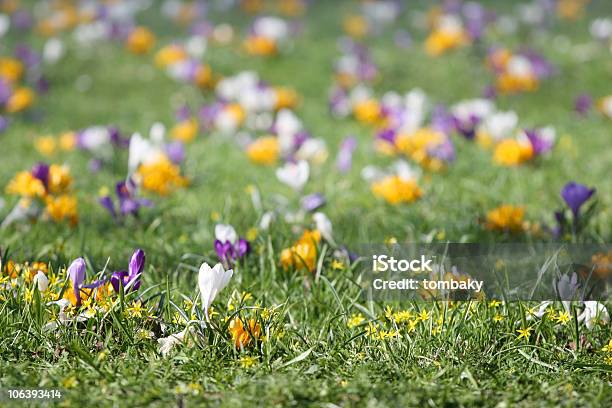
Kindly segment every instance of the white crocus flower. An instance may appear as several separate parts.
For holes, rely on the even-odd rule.
[[[60,60],[65,54],[65,50],[64,43],[58,38],[50,38],[45,44],[43,50],[43,60],[48,64],[54,64]]]
[[[324,140],[320,139],[311,138],[306,140],[300,147],[296,153],[296,158],[300,160],[306,160],[315,164],[319,164],[324,163],[328,156],[328,153],[326,144]]]
[[[227,286],[233,274],[233,270],[229,270],[225,271],[221,263],[217,263],[212,269],[206,262],[201,265],[199,270],[198,283],[202,301],[202,304],[207,320],[209,319],[208,311],[213,301],[220,291]]]
[[[309,177],[309,167],[308,162],[302,160],[296,163],[288,163],[281,167],[276,170],[276,175],[278,180],[294,189],[294,190],[299,191],[303,188]]]
[[[268,230],[271,224],[274,220],[275,216],[274,212],[270,211],[266,211],[262,216],[259,224],[259,228],[262,230]]]
[[[7,15],[3,14],[0,14],[0,38],[4,36],[8,31],[10,27],[10,19]]]
[[[38,271],[36,275],[34,277],[33,282],[37,287],[40,292],[45,292],[48,288],[49,283],[49,279],[47,277],[42,271]]]
[[[215,239],[220,241],[224,243],[228,241],[233,244],[238,240],[238,236],[235,230],[232,225],[226,224],[217,224],[215,227]]]
[[[585,325],[589,330],[593,328],[595,324],[599,322],[607,324],[610,320],[609,312],[603,304],[596,301],[584,301],[584,309],[578,317],[578,322],[584,322]]]
[[[157,339],[160,346],[160,352],[164,357],[168,355],[175,345],[182,343],[185,339],[186,335],[192,331],[192,327],[190,326],[182,331],[174,334],[169,335],[168,337],[161,338]]]
[[[276,41],[281,40],[288,36],[289,32],[289,27],[287,23],[283,20],[279,18],[275,17],[265,16],[267,17],[261,17],[256,20],[253,25],[253,30],[256,35],[268,38]]]
[[[313,219],[316,225],[316,229],[320,232],[323,238],[331,244],[335,245],[334,239],[332,234],[333,228],[332,224],[330,220],[324,213],[320,212],[313,213]]]
[[[532,320],[533,317],[540,319],[546,312],[547,308],[554,302],[550,301],[544,301],[539,304],[538,309],[538,310],[533,313],[531,313],[527,316],[527,320]]]
[[[507,112],[497,112],[484,119],[482,126],[482,130],[494,140],[499,141],[512,135],[518,124],[518,115],[513,111],[509,111]]]
[[[157,123],[152,126],[149,139],[144,138],[138,133],[133,134],[130,140],[128,158],[128,169],[130,174],[137,170],[139,165],[154,162],[164,155],[163,148],[165,129],[163,125],[159,123]]]

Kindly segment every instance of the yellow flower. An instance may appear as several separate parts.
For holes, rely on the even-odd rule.
[[[181,47],[175,44],[171,44],[161,49],[156,53],[155,58],[155,64],[159,67],[163,68],[176,63],[184,60],[188,58],[187,52]]]
[[[246,235],[246,239],[250,242],[254,241],[257,238],[258,234],[258,229],[254,227],[248,229]]]
[[[239,363],[242,368],[250,368],[256,365],[257,361],[258,361],[256,357],[250,356],[244,356],[239,359]]]
[[[566,311],[562,312],[559,312],[555,319],[558,323],[563,324],[563,325],[570,321],[570,316],[568,312]]]
[[[396,175],[392,175],[386,177],[379,181],[372,183],[372,190],[375,196],[381,197],[391,204],[410,203],[418,199],[422,196],[422,192],[415,179],[405,179]]]
[[[200,64],[196,69],[194,81],[197,86],[201,88],[205,88],[209,87],[214,84],[213,77],[211,67],[205,64]]]
[[[127,47],[132,53],[137,54],[145,54],[149,52],[155,43],[155,37],[153,33],[148,29],[144,27],[136,27],[130,34],[127,40]]]
[[[423,167],[435,171],[439,170],[443,167],[443,163],[439,158],[431,157],[428,153],[430,149],[439,145],[445,141],[445,137],[442,133],[430,128],[422,128],[411,134],[400,134],[396,139],[396,148],[417,163]]]
[[[504,316],[499,314],[496,314],[493,318],[494,321],[497,322],[501,322],[504,318]]]
[[[273,55],[277,53],[277,44],[273,39],[262,36],[258,36],[252,35],[245,40],[244,45],[247,52],[252,55],[259,56],[268,56]]]
[[[414,317],[412,312],[407,310],[403,310],[403,311],[396,312],[393,316],[393,320],[397,323],[399,324],[411,321]]]
[[[76,146],[76,135],[72,132],[66,132],[60,136],[59,141],[60,148],[65,151],[73,151]]]
[[[54,154],[56,149],[57,144],[55,138],[51,136],[43,136],[35,139],[34,144],[37,151],[41,154],[45,156],[50,156]]]
[[[489,307],[494,308],[495,308],[501,305],[501,301],[497,300],[498,299],[494,299],[489,302]]]
[[[54,194],[58,194],[66,192],[70,189],[73,180],[70,174],[69,168],[67,166],[63,165],[52,164],[49,168],[49,172],[48,187],[50,192]]]
[[[297,104],[298,97],[296,92],[292,89],[284,87],[275,87],[274,91],[276,98],[275,109],[278,110],[295,107]]]
[[[519,76],[504,72],[496,80],[496,87],[500,92],[505,94],[519,92],[527,92],[534,91],[539,87],[539,82],[537,78],[533,75],[525,75]]]
[[[522,143],[514,139],[505,139],[496,145],[493,155],[493,159],[495,163],[506,166],[516,166],[532,158],[533,156],[533,150],[531,146],[528,142]]]
[[[276,163],[279,157],[280,149],[278,139],[274,136],[268,136],[255,139],[247,148],[247,155],[249,159],[255,163],[265,165],[272,165]]]
[[[518,339],[525,338],[525,339],[529,339],[531,332],[533,329],[532,327],[528,327],[526,328],[521,328],[516,330],[519,334]]]
[[[332,262],[331,266],[333,270],[344,270],[345,268],[345,266],[343,262],[339,260],[335,259]]]
[[[35,98],[35,93],[29,88],[25,87],[21,87],[16,89],[7,102],[5,106],[5,110],[9,113],[16,113],[25,110],[30,107],[33,103]]]
[[[369,30],[369,26],[365,18],[359,15],[352,15],[344,18],[343,25],[344,30],[349,36],[357,38],[361,38],[367,34]]]
[[[145,311],[145,309],[142,304],[140,300],[133,302],[131,306],[126,309],[128,313],[128,315],[132,317],[141,318],[143,315],[143,311]]]
[[[431,316],[431,315],[428,310],[423,309],[417,316],[418,320],[422,321],[429,320]]]
[[[258,340],[261,335],[261,327],[254,319],[250,319],[247,324],[246,329],[242,321],[239,317],[235,317],[230,323],[228,329],[232,337],[232,341],[237,349],[243,349],[250,345],[253,339]]]
[[[381,109],[379,103],[374,99],[366,99],[366,100],[356,103],[353,109],[354,114],[357,120],[363,123],[370,124],[374,124],[380,121],[381,117]]]
[[[312,272],[316,269],[317,247],[321,239],[321,235],[319,231],[315,230],[306,230],[297,242],[292,247],[284,249],[281,253],[280,258],[280,262],[284,269],[288,269],[291,267],[298,269],[302,269],[304,268]]]
[[[347,327],[351,329],[358,326],[364,322],[365,318],[360,314],[353,314],[347,323]]]
[[[71,376],[62,380],[61,385],[62,383],[62,387],[68,389],[76,387],[78,385],[78,381],[76,377],[75,376]]]
[[[189,182],[185,177],[181,176],[179,167],[171,162],[167,157],[163,156],[151,163],[143,164],[139,167],[137,173],[141,180],[143,189],[154,192],[162,196],[167,195],[175,190],[186,186]]]
[[[65,194],[55,197],[49,196],[46,200],[46,211],[53,220],[57,222],[68,220],[72,225],[76,225],[78,221],[77,198],[72,195]]]
[[[0,60],[0,77],[10,82],[17,82],[23,75],[24,71],[24,67],[22,63],[17,59],[13,58],[2,57]]]
[[[175,125],[171,132],[171,136],[175,139],[185,143],[193,141],[196,136],[198,132],[198,122],[194,119],[188,119],[190,120],[183,121]]]
[[[45,186],[40,179],[34,177],[31,172],[27,171],[19,172],[9,183],[6,189],[7,193],[29,198],[42,197],[46,194]]]
[[[612,353],[612,339],[610,339],[608,343],[603,347],[601,351],[609,353]]]
[[[506,231],[516,232],[524,230],[524,208],[510,205],[503,205],[488,212],[487,216],[486,227],[491,230]]]
[[[435,29],[427,38],[425,42],[425,50],[428,55],[433,56],[438,56],[449,50],[463,46],[468,43],[468,38],[466,33],[462,30]]]

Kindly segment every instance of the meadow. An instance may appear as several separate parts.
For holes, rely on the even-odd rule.
[[[210,2],[208,9],[192,6],[206,2],[133,2],[144,6],[115,21],[103,13],[94,14],[81,3],[52,2],[51,11],[37,11],[38,2],[0,2],[0,11],[12,24],[0,38],[0,78],[14,72],[1,64],[24,43],[43,57],[19,77],[8,82],[12,90],[40,85],[40,73],[49,87],[15,109],[0,96],[0,116],[10,122],[0,136],[0,219],[6,219],[22,203],[39,203],[0,229],[0,398],[0,406],[17,406],[5,394],[8,389],[59,389],[63,398],[43,403],[61,406],[586,406],[612,406],[612,339],[608,303],[506,302],[493,299],[462,301],[368,302],[362,295],[358,247],[365,244],[567,242],[609,245],[612,237],[612,107],[612,37],[594,38],[592,21],[612,17],[610,1],[562,1],[556,2],[479,2],[496,16],[483,23],[483,35],[466,35],[438,53],[424,46],[451,14],[468,26],[459,2],[405,2],[388,21],[361,2],[290,2],[295,8],[278,6],[284,2]],[[554,67],[549,74],[530,80],[535,89],[504,89],[496,79],[494,46],[508,50],[533,49]],[[418,87],[427,98],[421,122],[411,131],[436,140],[425,148],[399,142],[415,105],[396,107],[390,90],[403,96]],[[279,37],[263,41],[251,24],[261,15],[279,15],[293,24]],[[488,116],[511,111],[519,118],[511,133],[499,139],[484,136]],[[469,130],[464,129],[457,104],[478,98],[495,84],[499,88],[485,99],[494,112],[468,114]],[[341,72],[337,59],[343,54],[357,54],[358,63],[377,66],[375,76]],[[292,112],[309,135],[290,130],[291,147],[284,150],[283,113]],[[572,181],[590,192],[579,205],[562,194]],[[521,21],[520,4],[544,8],[542,21]],[[333,112],[332,88],[347,93],[348,112]],[[118,35],[78,29],[96,22],[118,24]],[[242,82],[223,81],[248,70],[257,74],[257,84]],[[264,100],[258,93],[273,90],[276,106],[248,109]],[[394,123],[396,109],[400,118],[392,144],[379,134]],[[20,28],[16,18],[23,9],[31,12],[32,23]],[[594,100],[583,113],[575,108],[580,94]],[[521,129],[534,129],[535,139],[548,147],[540,151]],[[433,118],[436,105],[447,108],[438,126]],[[434,149],[451,144],[453,155],[437,156]],[[173,160],[170,151],[177,140],[184,158]],[[171,67],[194,61],[195,74]],[[66,23],[52,15],[72,15],[74,9],[80,19]],[[517,144],[517,156],[501,150],[504,142]],[[231,278],[200,265],[234,270]],[[569,12],[557,3],[575,3],[577,12]],[[35,164],[51,164],[39,178]],[[123,180],[127,186],[117,196],[114,185]],[[554,127],[554,138],[544,137],[546,126]],[[100,202],[109,197],[114,216]],[[119,141],[111,138],[110,126],[119,130]],[[73,215],[68,202],[73,198],[79,204]],[[36,406],[42,402],[27,400],[17,404]],[[300,137],[313,141],[308,151]]]

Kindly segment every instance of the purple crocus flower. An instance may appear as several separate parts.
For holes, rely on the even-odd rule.
[[[584,94],[586,93],[580,95],[576,98],[574,106],[574,110],[581,116],[585,116],[591,108],[593,103],[592,97],[588,94]]]
[[[348,136],[342,141],[336,160],[336,166],[338,170],[342,173],[346,173],[351,170],[352,164],[352,160],[353,154],[357,146],[357,139],[352,136]]]
[[[456,157],[454,146],[452,142],[449,138],[446,138],[445,141],[432,147],[427,150],[429,155],[445,162],[450,163],[454,161]]]
[[[85,274],[86,266],[85,262],[83,258],[77,258],[72,262],[67,271],[70,280],[72,285],[77,306],[80,306],[81,303],[80,290],[82,286],[85,279]]]
[[[553,145],[553,141],[544,137],[536,130],[530,129],[526,129],[524,132],[528,139],[532,147],[533,151],[536,156],[544,154],[548,152],[552,149]]]
[[[447,108],[443,105],[437,105],[433,109],[431,117],[431,126],[433,129],[448,135],[455,129],[455,120],[452,114],[449,113]]]
[[[32,176],[40,180],[46,188],[48,188],[49,174],[49,166],[43,162],[39,162],[32,167],[31,172]]]
[[[185,158],[185,151],[183,143],[179,141],[174,141],[169,143],[165,146],[165,150],[168,157],[172,162],[176,164],[180,164]]]
[[[577,219],[579,214],[580,209],[586,201],[590,199],[597,190],[594,188],[589,188],[586,186],[572,181],[566,184],[561,191],[561,195],[567,206],[571,209],[575,219]]]
[[[119,293],[122,285],[125,291],[137,291],[141,285],[141,281],[140,279],[143,272],[146,259],[145,252],[141,249],[137,249],[132,256],[129,263],[128,271],[117,271],[113,273],[110,279],[111,284],[115,292]]]
[[[229,241],[222,242],[219,240],[215,240],[214,245],[217,255],[223,264],[227,267],[231,267],[234,262],[242,258],[247,255],[250,251],[250,245],[248,241],[243,238],[239,238],[236,243],[233,244]]]
[[[326,204],[326,200],[324,196],[320,193],[314,193],[304,196],[301,200],[301,205],[304,210],[309,212],[313,212],[322,207]]]
[[[36,66],[40,64],[41,59],[39,54],[32,49],[32,48],[25,44],[18,44],[15,48],[14,54],[16,58],[20,60],[27,68],[31,68]]]
[[[115,205],[111,196],[104,196],[99,199],[99,203],[106,209],[108,210],[112,217],[116,219],[118,215],[125,216],[130,215],[138,216],[139,209],[144,206],[150,207],[154,204],[150,200],[139,198],[135,195],[136,186],[133,181],[134,180],[129,179],[126,181],[121,181],[116,184],[115,192],[118,198],[118,211],[115,207]]]

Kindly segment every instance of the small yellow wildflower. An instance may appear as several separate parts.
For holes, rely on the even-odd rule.
[[[360,314],[353,314],[347,323],[347,327],[351,329],[358,326],[364,322],[365,318]]]
[[[525,338],[525,339],[529,339],[531,332],[533,329],[533,327],[528,327],[526,328],[521,328],[516,330],[519,334],[518,339]]]
[[[132,303],[132,306],[127,308],[128,315],[132,317],[136,317],[138,318],[142,317],[145,310],[140,300],[137,301]]]
[[[244,368],[250,368],[256,365],[257,361],[257,358],[252,356],[243,356],[238,360],[241,367]]]
[[[568,312],[567,311],[563,311],[558,313],[555,319],[557,322],[558,323],[563,324],[563,325],[570,321],[570,316]]]
[[[608,343],[601,349],[601,351],[609,353],[612,353],[612,339],[610,339]]]

